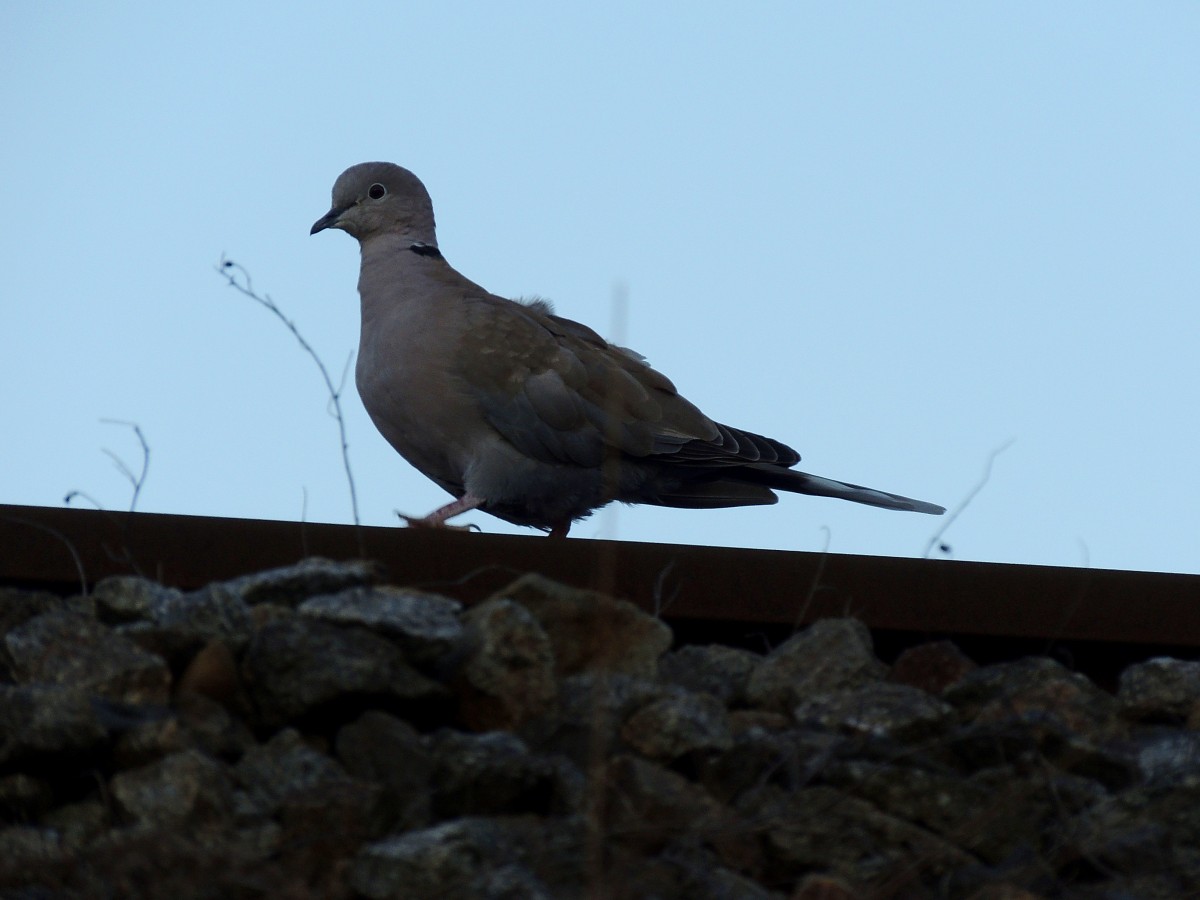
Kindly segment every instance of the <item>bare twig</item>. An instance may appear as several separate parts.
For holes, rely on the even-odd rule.
[[[64,496],[63,503],[69,505],[77,498],[82,498],[94,506],[98,510],[104,511],[104,507],[93,497],[89,494],[81,490],[73,489]]]
[[[150,448],[139,425],[131,421],[102,418],[101,423],[127,426],[133,430],[140,444],[142,452],[141,472],[135,474],[129,465],[113,451],[103,447],[103,452],[113,461],[116,467],[132,485],[133,490],[128,511],[134,512],[147,476],[150,457]],[[68,505],[76,498],[83,498],[102,512],[105,508],[91,495],[81,490],[76,489],[68,492],[65,496],[63,502]]]
[[[109,419],[101,419],[102,423],[121,425],[131,428],[138,439],[142,450],[142,464],[140,473],[135,475],[129,466],[111,450],[105,448],[104,452],[113,460],[118,469],[131,483],[133,490],[129,508],[129,513],[135,511],[139,496],[147,476],[150,457],[150,449],[142,431],[137,423],[123,420]]]
[[[214,269],[225,278],[230,286],[261,305],[272,313],[287,327],[306,353],[311,357],[318,368],[329,395],[334,417],[337,422],[342,456],[350,494],[354,524],[360,525],[356,490],[348,450],[345,421],[340,401],[342,386],[335,387],[327,368],[315,350],[302,335],[293,321],[287,317],[269,295],[257,293],[253,288],[249,273],[244,267],[223,257]]]
[[[934,547],[939,544],[941,538],[959,516],[982,490],[990,479],[992,468],[997,457],[1015,443],[1015,438],[1011,438],[993,451],[989,456],[982,475],[979,481],[968,493],[961,503],[948,515],[940,528],[930,537],[922,557],[928,559]]]

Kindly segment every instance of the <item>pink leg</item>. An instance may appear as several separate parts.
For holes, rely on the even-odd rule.
[[[453,517],[477,508],[485,501],[481,498],[468,494],[456,500],[439,508],[425,517],[416,518],[397,513],[406,522],[409,527],[420,527],[447,528],[457,530],[469,530],[469,526],[453,526],[447,524],[447,520]]]

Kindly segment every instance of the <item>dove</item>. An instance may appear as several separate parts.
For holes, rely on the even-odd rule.
[[[613,501],[692,509],[774,504],[780,491],[836,498],[888,509],[943,514],[942,506],[795,470],[800,454],[777,440],[715,422],[678,393],[673,383],[636,352],[611,344],[587,326],[555,314],[546,300],[518,301],[494,295],[453,269],[438,248],[431,197],[417,175],[393,163],[371,162],[351,166],[334,182],[331,209],[313,224],[310,234],[339,228],[360,242],[361,337],[355,373],[358,392],[374,425],[401,456],[456,499],[422,518],[407,518],[410,525],[451,527],[448,520],[475,508],[512,523],[566,536],[572,524]]]

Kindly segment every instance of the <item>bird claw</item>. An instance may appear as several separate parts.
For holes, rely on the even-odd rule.
[[[406,527],[421,529],[437,529],[458,532],[483,531],[478,525],[471,523],[464,525],[453,525],[432,515],[424,517],[414,517],[406,515],[398,511],[394,511],[398,518],[404,521]]]

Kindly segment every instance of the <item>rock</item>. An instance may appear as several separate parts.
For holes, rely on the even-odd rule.
[[[733,741],[729,716],[723,704],[712,695],[683,692],[669,694],[642,707],[626,719],[620,730],[622,740],[643,755],[657,760],[672,760],[691,752],[728,749]]]
[[[825,875],[807,875],[801,881],[791,895],[790,900],[859,900],[863,895],[858,888],[852,886],[842,879]]]
[[[106,803],[97,798],[89,798],[73,803],[67,803],[44,814],[40,819],[41,825],[54,831],[58,836],[60,845],[65,851],[77,853],[83,850],[112,826],[113,805],[110,798]]]
[[[89,598],[79,597],[63,598],[47,591],[27,591],[0,586],[0,636],[5,635],[22,623],[46,613],[55,612],[76,612],[89,617],[94,614],[94,605]]]
[[[335,745],[337,757],[352,777],[381,786],[380,813],[387,827],[394,831],[425,827],[432,822],[432,785],[435,760],[421,735],[408,723],[394,716],[372,709],[338,731]]]
[[[1142,780],[1148,787],[1159,788],[1193,785],[1200,785],[1200,732],[1189,731],[1185,732],[1163,732],[1143,735],[1139,738],[1136,762]]]
[[[0,887],[12,886],[25,887],[28,883],[23,876],[27,873],[48,869],[62,864],[62,850],[58,834],[51,829],[25,825],[13,825],[0,829]]]
[[[446,698],[446,690],[411,667],[396,644],[367,630],[337,626],[301,616],[294,616],[269,623],[254,634],[242,663],[243,678],[263,724],[273,728],[305,716],[330,715],[343,721],[371,702],[390,700],[397,703],[429,704]]]
[[[557,706],[545,716],[526,725],[522,732],[530,742],[547,750],[563,754],[581,769],[588,769],[596,758],[626,748],[620,739],[620,730],[627,719],[640,709],[672,693],[671,689],[654,681],[630,676],[596,672],[587,672],[565,678],[560,682]],[[681,695],[682,691],[674,689],[674,694]]]
[[[1200,721],[1200,662],[1159,657],[1129,667],[1121,673],[1117,696],[1121,711],[1127,718],[1137,721],[1163,722]]]
[[[555,702],[557,694],[553,652],[550,641],[535,617],[523,606],[510,600],[494,599],[477,605],[463,615],[465,656],[455,679],[460,721],[473,730],[513,729],[547,712]]]
[[[1182,897],[1194,894],[1200,881],[1200,801],[1200,783],[1193,783],[1156,789],[1135,788],[1097,804],[1072,818],[1071,831],[1077,854],[1064,860],[1059,875],[1078,877],[1079,862],[1085,863],[1083,873],[1113,889],[1113,896],[1152,897]]]
[[[672,638],[670,630],[659,620],[643,612],[633,604],[595,592],[568,587],[535,574],[522,577],[494,595],[494,599],[507,599],[519,603],[532,613],[548,637],[553,648],[556,674],[562,676],[587,671],[601,671],[652,678],[657,672],[658,658],[669,648]]]
[[[396,641],[410,661],[419,664],[429,664],[442,659],[455,650],[463,635],[463,628],[458,617],[463,607],[456,601],[422,591],[385,586],[351,588],[338,593],[316,596],[304,601],[299,608],[300,614],[342,625],[360,625]]]
[[[792,717],[779,712],[756,709],[736,709],[731,711],[729,716],[732,730],[736,735],[748,731],[781,731],[789,729],[793,724]]]
[[[505,732],[471,735],[443,729],[429,738],[428,746],[435,765],[431,782],[433,813],[439,819],[484,815],[532,813],[543,815],[560,815],[576,812],[581,805],[584,787],[582,774],[563,757],[533,754],[520,738]]]
[[[196,750],[214,759],[235,759],[256,743],[245,723],[234,717],[222,706],[200,695],[191,695],[178,700],[173,710],[163,715],[135,723],[118,734],[112,748],[113,761],[121,768],[131,768],[144,765],[166,756],[188,750]]]
[[[177,591],[164,591],[150,595],[141,620],[116,627],[117,631],[151,652],[160,655],[178,668],[204,647],[218,640],[240,650],[249,638],[253,623],[249,608],[239,595],[219,585],[212,585],[199,591],[183,594]]]
[[[847,618],[818,622],[764,656],[716,645],[663,652],[671,637],[662,624],[618,600],[529,577],[464,613],[452,599],[377,584],[373,564],[313,562],[215,584],[189,595],[134,575],[105,579],[90,599],[0,588],[0,776],[0,895],[22,897],[464,897],[640,900],[644,897],[737,898],[961,897],[982,900],[1191,896],[1200,886],[1200,753],[1197,663],[1156,658],[1125,670],[1117,698],[1050,659],[1024,659],[978,668],[945,641],[903,653],[890,672],[874,655],[864,626]]]
[[[815,786],[787,792],[773,784],[743,794],[736,806],[762,837],[769,881],[807,870],[823,871],[858,885],[894,888],[927,877],[935,878],[973,862],[971,856],[952,844],[919,827],[879,811],[872,805],[828,786]]]
[[[938,694],[959,681],[978,666],[951,641],[943,640],[922,644],[906,649],[897,657],[890,674],[890,680],[917,688],[931,694]]]
[[[286,802],[327,785],[343,790],[355,782],[336,761],[305,743],[299,733],[292,729],[284,729],[264,744],[251,748],[233,769],[234,779],[243,796],[240,814],[261,817],[276,814]]]
[[[79,688],[42,684],[27,686],[0,685],[0,764],[40,764],[66,765],[58,756],[79,758],[87,756],[107,740],[108,734],[89,695]]]
[[[1058,722],[1064,729],[1088,738],[1099,739],[1120,735],[1124,730],[1118,718],[1118,707],[1114,698],[1097,687],[1083,675],[1072,672],[1056,661],[1043,657],[1030,657],[1025,659],[975,669],[947,689],[942,697],[969,720],[977,724],[1016,722],[1040,720]]]
[[[155,827],[184,825],[193,829],[201,829],[228,824],[232,816],[232,779],[224,767],[195,750],[187,750],[166,757],[148,765],[119,773],[110,783],[113,796],[123,814],[145,826]]]
[[[92,593],[98,617],[110,625],[152,619],[154,609],[172,605],[182,599],[184,592],[163,585],[142,576],[128,575],[114,575],[101,579],[94,587]]]
[[[8,632],[3,641],[18,682],[75,686],[102,697],[131,704],[166,703],[171,676],[163,659],[146,652],[89,616],[77,612],[53,611],[32,618]]]
[[[38,816],[52,805],[53,797],[53,789],[49,781],[21,772],[0,776],[0,818],[11,821],[25,821]]]
[[[238,597],[247,605],[275,604],[294,608],[312,596],[337,593],[345,589],[375,584],[383,577],[383,570],[377,562],[366,560],[334,561],[317,557],[309,557],[292,565],[246,575],[210,586]]]
[[[613,842],[643,852],[654,852],[674,843],[699,844],[712,849],[722,861],[735,867],[750,867],[759,864],[758,847],[749,827],[733,810],[723,805],[699,785],[654,763],[627,755],[618,755],[606,764],[599,773],[604,789],[600,823]]]
[[[500,883],[518,883],[532,889],[531,897],[563,895],[550,893],[520,861],[528,850],[536,850],[538,845],[529,841],[530,822],[521,820],[470,817],[459,819],[422,830],[391,837],[365,846],[359,851],[350,873],[350,885],[367,898],[426,897],[468,900],[489,895],[480,892],[494,878]],[[509,870],[506,876],[497,877],[500,868]]]
[[[1024,778],[1012,765],[983,770],[965,778],[951,770],[940,770],[894,762],[859,760],[837,761],[823,771],[824,779],[846,793],[871,803],[880,811],[930,831],[990,864],[998,864],[1016,854],[1036,856],[1053,853],[1056,849],[1046,836],[1053,834],[1063,808],[1057,804],[1056,790],[1063,782],[1049,782],[1045,774],[1040,779]],[[1094,802],[1105,795],[1103,790],[1092,792],[1087,802]]]
[[[247,709],[247,698],[238,670],[236,658],[228,643],[219,638],[211,640],[196,653],[187,664],[178,682],[176,692],[180,696],[190,694],[204,696],[232,708]]]
[[[697,780],[717,799],[732,805],[738,797],[750,790],[769,784],[777,785],[787,790],[799,789],[816,781],[831,763],[847,752],[847,740],[839,735],[800,728],[793,726],[788,730],[776,732],[754,729],[736,734],[730,749],[701,762]]]
[[[818,621],[773,650],[752,672],[747,689],[747,696],[751,704],[787,714],[808,697],[834,690],[854,688],[883,678],[887,670],[874,656],[870,634],[861,622],[851,619],[827,619]]]
[[[799,703],[793,710],[793,717],[798,723],[846,733],[914,741],[929,737],[947,727],[955,717],[953,708],[931,695],[908,685],[885,682],[871,682],[855,688],[828,692],[812,696]]]
[[[727,706],[746,704],[746,689],[752,672],[762,659],[759,655],[746,650],[718,645],[692,646],[683,647],[662,657],[659,663],[659,675],[664,682],[677,685],[690,691],[711,694]]]

